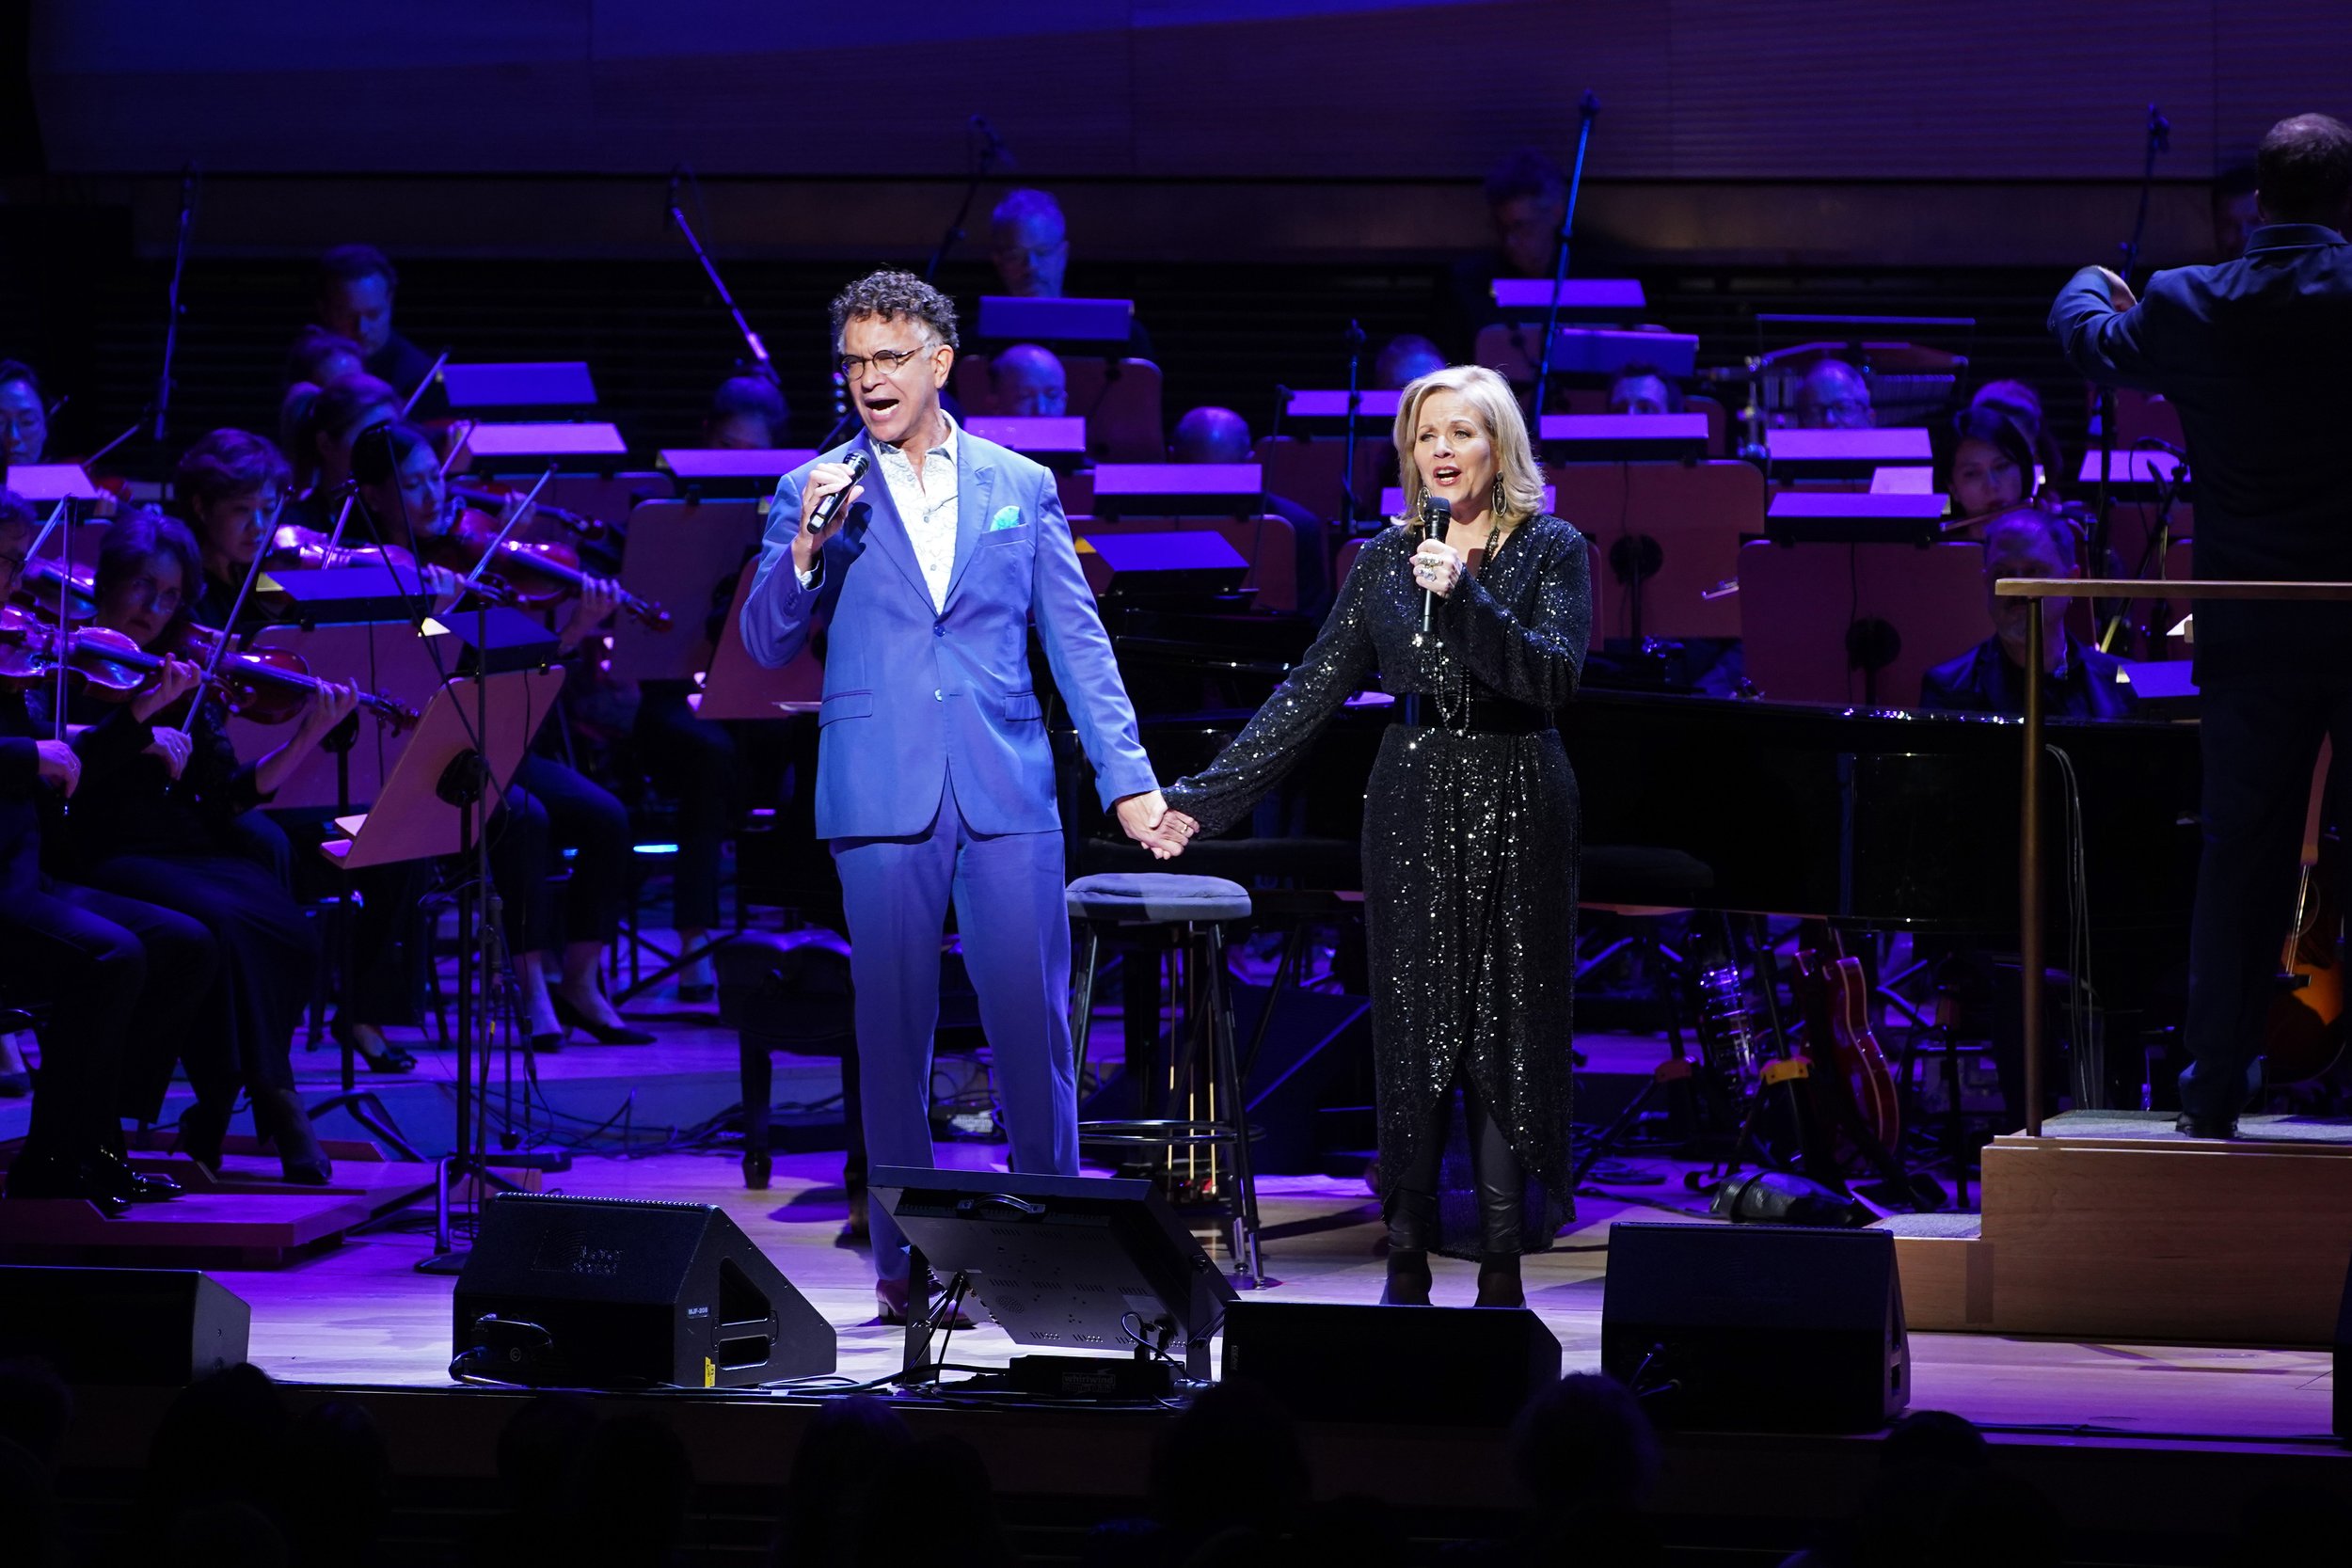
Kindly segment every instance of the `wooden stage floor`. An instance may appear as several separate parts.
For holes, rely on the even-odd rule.
[[[1992,1429],[2179,1440],[2328,1441],[2333,1371],[2326,1351],[2081,1343],[1969,1335],[1914,1334],[1915,1408],[1948,1408]],[[415,1272],[431,1248],[430,1234],[400,1227],[357,1236],[331,1252],[271,1271],[215,1271],[215,1277],[253,1307],[252,1360],[282,1381],[421,1388],[449,1386],[451,1280]],[[838,1329],[842,1372],[862,1379],[883,1375],[898,1365],[899,1333],[872,1322],[871,1271],[866,1254],[836,1244],[846,1212],[837,1154],[780,1155],[771,1190],[745,1191],[732,1155],[676,1153],[627,1161],[588,1157],[548,1181],[548,1189],[591,1196],[697,1201],[720,1204]],[[1362,1185],[1317,1178],[1266,1178],[1261,1190],[1274,1296],[1312,1302],[1372,1303],[1383,1275],[1375,1206]],[[1560,1339],[1569,1370],[1597,1369],[1608,1222],[1669,1217],[1646,1200],[1583,1198],[1578,1222],[1550,1253],[1528,1260],[1529,1301]],[[955,1358],[993,1366],[1014,1352],[1005,1335],[986,1323],[955,1338]],[[1438,1300],[1470,1294],[1470,1265],[1438,1259]],[[988,1144],[943,1144],[942,1162],[985,1167],[1001,1150]]]

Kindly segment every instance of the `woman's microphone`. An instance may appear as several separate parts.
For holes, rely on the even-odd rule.
[[[1451,519],[1451,502],[1444,498],[1424,495],[1422,503],[1422,519],[1425,537],[1443,543]],[[1424,604],[1421,629],[1425,635],[1430,629],[1433,610],[1437,596],[1433,589],[1424,588]]]

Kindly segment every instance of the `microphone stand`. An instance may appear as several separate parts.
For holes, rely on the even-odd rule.
[[[696,259],[744,343],[753,370],[772,384],[782,385],[760,336],[753,330],[711,258],[698,239],[678,204],[677,194],[680,179],[694,180],[691,169],[683,166],[671,176],[664,222],[676,229]]]
[[[2105,570],[2109,537],[2108,509],[2118,416],[2118,396],[2113,383],[2103,383],[2097,388],[2095,418],[2100,455],[2089,550],[2091,570]],[[2130,239],[2121,245],[2121,275],[2128,289],[2138,260],[2150,207],[2154,165],[2158,155],[2169,150],[2169,122],[2153,102],[2148,107],[2141,178],[2135,224]],[[2100,648],[2106,651],[2121,629],[2128,610],[2120,603],[2106,619],[2097,641]]]
[[[1567,275],[1571,236],[1592,131],[1600,107],[1596,95],[1588,90],[1583,94],[1579,107],[1580,126],[1577,149],[1566,205],[1556,244],[1553,287],[1546,316],[1538,370],[1530,419],[1540,438],[1540,421],[1545,406],[1553,356],[1560,293]]]
[[[978,133],[983,139],[971,157],[968,179],[956,213],[930,257],[923,276],[927,282],[934,281],[948,251],[965,237],[965,224],[981,184],[993,170],[1005,148],[982,116],[974,113],[968,120],[967,147],[971,142],[971,133]]]
[[[1355,486],[1359,417],[1361,403],[1360,387],[1360,358],[1367,337],[1359,321],[1351,319],[1345,337],[1349,349],[1348,391],[1343,447],[1343,469],[1341,484],[1343,504],[1342,528],[1343,537],[1356,533],[1359,504]],[[1288,400],[1286,396],[1281,404],[1286,410]]]
[[[182,313],[181,292],[189,248],[199,174],[194,163],[183,166],[173,263],[169,285],[167,335],[153,407],[152,440],[159,449],[166,442],[178,329]]]

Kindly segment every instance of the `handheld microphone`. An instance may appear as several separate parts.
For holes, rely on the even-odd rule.
[[[1440,497],[1423,496],[1422,509],[1425,537],[1443,542],[1449,526],[1452,513],[1450,500]],[[1421,631],[1425,633],[1430,629],[1433,610],[1437,598],[1434,590],[1424,588],[1424,602]]]
[[[850,483],[821,499],[811,515],[805,531],[812,534],[820,532],[839,508],[849,492],[866,474],[869,467],[869,460],[864,451],[852,451],[845,461],[850,473]]]

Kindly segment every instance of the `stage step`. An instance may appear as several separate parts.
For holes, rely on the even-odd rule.
[[[2171,1113],[2075,1112],[2049,1119],[2040,1138],[2010,1133],[1983,1150],[1982,1216],[1905,1215],[1881,1223],[1895,1235],[1907,1316],[1914,1329],[2214,1344],[2326,1345],[2332,1342],[2352,1250],[2352,1123],[2286,1116],[2246,1117],[2237,1141],[2200,1140],[2175,1131]]]

